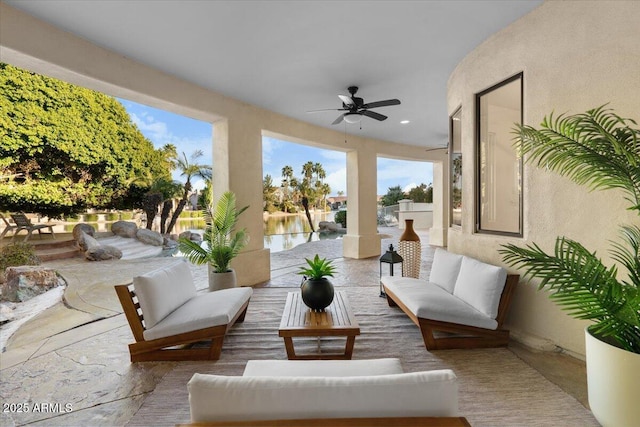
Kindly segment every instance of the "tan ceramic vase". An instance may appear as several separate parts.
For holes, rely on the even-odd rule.
[[[419,278],[421,263],[421,242],[413,227],[413,219],[405,219],[405,229],[400,238],[398,252],[403,259],[403,272],[405,277]]]

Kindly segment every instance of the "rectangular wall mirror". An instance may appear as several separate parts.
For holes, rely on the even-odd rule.
[[[476,183],[477,199],[477,232],[522,236],[522,161],[513,145],[513,130],[516,123],[522,124],[523,86],[523,74],[520,73],[476,95],[477,179]]]
[[[450,117],[450,142],[449,146],[450,166],[450,206],[451,210],[450,219],[451,226],[462,226],[462,161],[461,116],[462,110],[460,106]]]

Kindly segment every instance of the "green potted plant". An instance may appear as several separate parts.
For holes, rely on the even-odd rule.
[[[637,401],[640,391],[638,376],[640,369],[640,228],[637,224],[620,226],[620,238],[612,243],[611,256],[619,265],[605,266],[599,258],[579,243],[564,237],[557,237],[554,252],[547,254],[535,243],[521,247],[512,244],[504,245],[500,252],[508,265],[524,270],[524,277],[539,279],[539,288],[550,291],[550,298],[577,319],[586,319],[595,322],[585,329],[588,390],[590,407],[598,421],[605,426],[632,426],[640,420],[640,406]],[[602,106],[582,114],[544,118],[539,130],[529,126],[519,126],[516,132],[516,144],[528,161],[547,168],[593,189],[620,189],[640,218],[640,130],[631,127],[636,121],[622,118]]]
[[[300,267],[298,274],[305,276],[301,285],[301,295],[304,303],[310,308],[314,310],[323,310],[330,305],[334,297],[334,291],[332,283],[325,277],[333,277],[333,273],[335,272],[335,268],[332,264],[333,260],[321,259],[317,253],[312,260],[305,257],[308,266]]]
[[[202,244],[182,237],[179,241],[179,249],[189,261],[197,265],[208,264],[209,268],[209,290],[213,291],[236,286],[236,278],[235,271],[229,266],[232,260],[248,242],[248,236],[245,228],[234,232],[239,215],[246,210],[248,206],[236,210],[236,198],[233,192],[228,191],[222,194],[215,206],[212,204],[206,207],[204,215],[206,224]]]

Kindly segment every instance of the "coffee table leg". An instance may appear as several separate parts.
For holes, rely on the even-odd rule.
[[[354,347],[355,340],[355,336],[348,336],[347,339],[345,350],[345,358],[349,360],[352,359],[352,355]]]
[[[296,356],[293,344],[292,337],[283,337],[287,354],[288,360],[292,360],[296,359]]]

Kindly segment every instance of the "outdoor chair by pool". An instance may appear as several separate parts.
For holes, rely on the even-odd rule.
[[[4,222],[5,226],[5,227],[0,235],[0,240],[10,231],[14,230],[14,234],[17,227],[15,224],[10,223],[5,216],[1,213],[0,214],[0,219]]]
[[[16,225],[14,234],[12,240],[18,235],[20,231],[25,230],[29,233],[25,236],[24,242],[28,241],[31,236],[33,232],[37,230],[41,238],[42,230],[47,228],[51,231],[43,233],[46,234],[51,234],[54,240],[55,238],[53,228],[55,224],[35,224],[31,223],[30,219],[23,213],[18,213],[10,215]]]
[[[178,261],[164,267],[134,278],[132,290],[129,285],[120,285],[114,286],[136,342],[128,345],[132,362],[153,361],[214,360],[219,359],[225,335],[235,322],[243,322],[253,290],[248,287],[233,288],[202,294],[197,294],[189,266],[183,261]],[[209,346],[196,346],[190,349],[189,345],[210,340]]]

